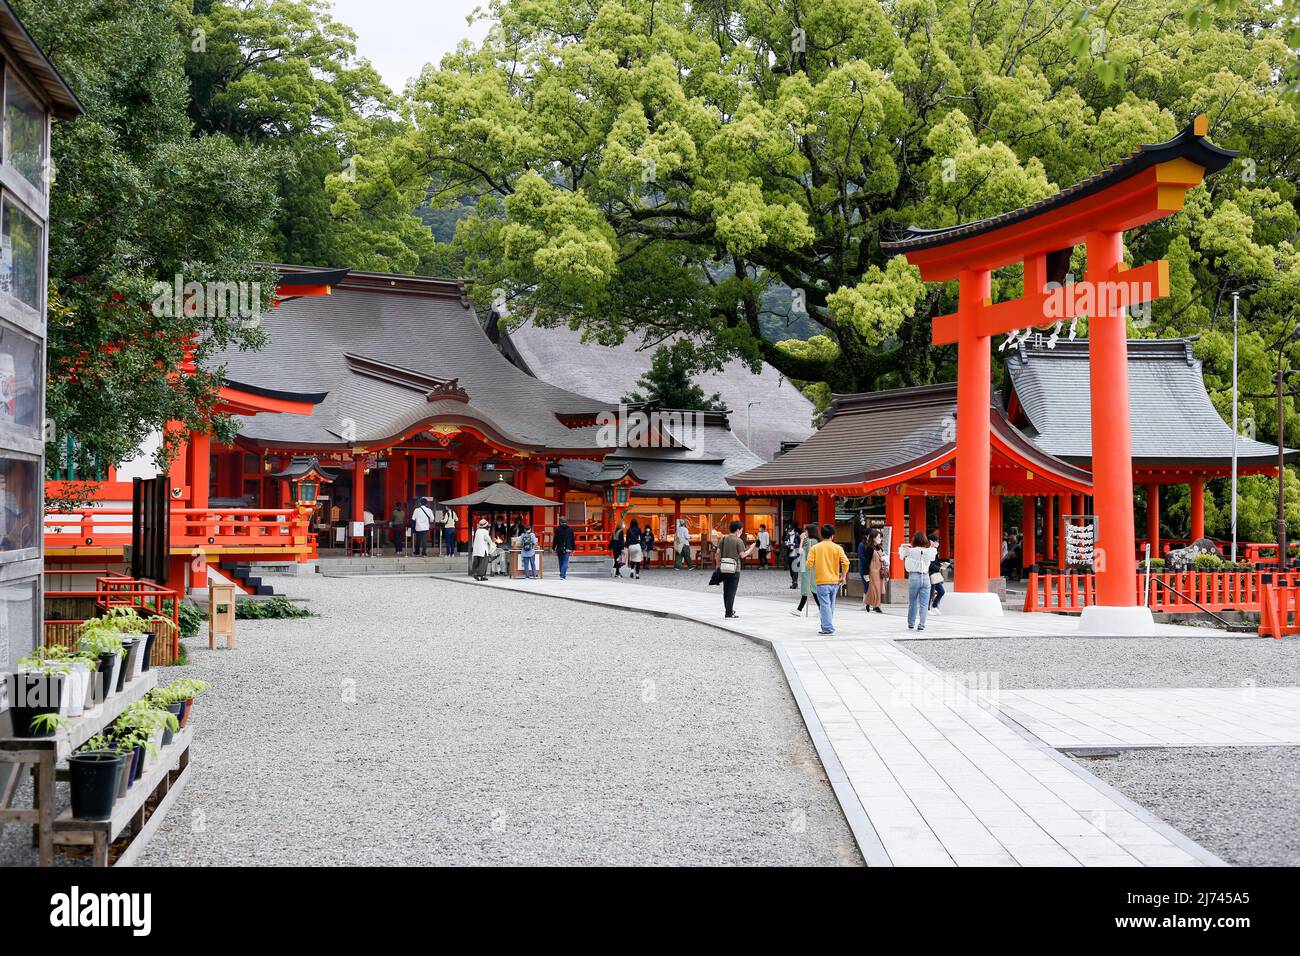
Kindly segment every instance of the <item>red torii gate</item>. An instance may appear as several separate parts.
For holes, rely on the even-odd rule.
[[[1187,191],[1238,155],[1207,142],[1208,119],[1200,114],[1179,135],[1164,143],[1144,146],[1098,174],[1031,205],[978,222],[937,229],[909,229],[905,240],[881,243],[886,252],[905,254],[926,281],[959,281],[958,312],[933,319],[933,343],[958,345],[957,457],[954,592],[944,599],[947,613],[1001,615],[1000,601],[988,589],[985,560],[989,550],[991,336],[1088,316],[1098,605],[1085,610],[1080,627],[1135,632],[1152,628],[1150,611],[1137,605],[1133,581],[1136,566],[1127,359],[1126,315],[1128,307],[1168,295],[1168,264],[1160,260],[1132,270],[1123,261],[1123,232],[1180,211]],[[1023,262],[1024,277],[1022,298],[994,304],[990,297],[992,270]],[[1074,246],[1086,246],[1087,262],[1083,283],[1062,286]]]

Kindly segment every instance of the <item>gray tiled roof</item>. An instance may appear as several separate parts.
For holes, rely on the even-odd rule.
[[[1139,465],[1201,464],[1228,465],[1231,461],[1232,431],[1211,402],[1204,383],[1200,361],[1193,356],[1191,339],[1129,341],[1128,363],[1133,459]],[[1041,449],[1065,460],[1086,465],[1091,459],[1090,369],[1087,339],[1059,343],[1052,349],[1024,344],[1006,361],[1010,386],[1027,419],[1023,429]],[[1277,447],[1239,436],[1238,457],[1243,464],[1268,464],[1276,461]]]
[[[477,422],[522,447],[590,449],[594,445],[592,429],[568,429],[555,414],[595,415],[605,403],[535,379],[510,363],[488,340],[458,283],[355,272],[333,287],[332,295],[289,300],[262,315],[269,342],[262,351],[228,350],[214,357],[213,366],[224,366],[228,379],[291,392],[328,392],[310,415],[263,414],[243,419],[240,434],[255,441],[294,443],[309,447],[348,447],[343,435],[353,432],[357,443],[384,440],[435,414]],[[468,403],[441,398],[430,402],[422,389],[358,373],[345,356],[351,354],[442,381],[456,379],[468,395]]]
[[[955,382],[835,397],[823,426],[809,439],[773,461],[730,476],[730,484],[745,487],[886,485],[916,468],[941,463],[954,453],[957,398]],[[1087,473],[1050,455],[1028,439],[1008,419],[1002,405],[991,397],[991,429],[1006,446],[1045,474],[1054,474],[1082,485],[1091,483]]]
[[[606,457],[604,462],[565,460],[561,462],[561,474],[583,482],[606,480],[616,475],[624,464],[643,483],[634,490],[637,495],[690,496],[730,496],[735,493],[726,476],[763,464],[763,460],[753,453],[724,425],[706,425],[700,430],[704,451],[694,458],[690,450],[665,448],[623,449]]]
[[[526,369],[544,381],[614,404],[637,388],[637,380],[649,369],[655,351],[630,338],[617,347],[582,341],[581,333],[564,327],[540,328],[527,321],[502,333],[502,348]],[[702,374],[697,381],[707,395],[716,392],[731,411],[730,418],[733,429],[762,459],[774,458],[782,443],[802,441],[813,433],[814,407],[797,388],[772,367],[765,365],[757,375],[743,363],[736,360],[720,371]]]

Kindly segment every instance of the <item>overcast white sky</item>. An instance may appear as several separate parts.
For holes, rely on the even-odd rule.
[[[464,18],[479,6],[487,7],[487,0],[333,0],[333,17],[351,27],[357,34],[358,53],[368,58],[393,90],[400,92],[408,79],[417,75],[425,63],[436,62],[463,39],[481,40],[487,29],[487,23],[478,23],[471,29]]]

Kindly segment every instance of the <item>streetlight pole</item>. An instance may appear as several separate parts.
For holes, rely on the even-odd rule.
[[[1235,565],[1237,558],[1237,545],[1238,541],[1237,520],[1238,474],[1238,311],[1239,293],[1233,292],[1233,348],[1232,371],[1232,456],[1231,483],[1231,560]]]
[[[755,401],[750,401],[747,405],[747,429],[746,444],[752,452],[752,407],[761,402]]]
[[[1287,564],[1287,526],[1285,516],[1285,459],[1284,414],[1285,378],[1284,367],[1286,347],[1300,337],[1300,324],[1283,336],[1278,347],[1277,382],[1277,436],[1278,458],[1278,494],[1276,527],[1278,547],[1278,573],[1285,572]]]

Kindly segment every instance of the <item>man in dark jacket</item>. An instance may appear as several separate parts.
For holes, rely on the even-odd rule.
[[[560,516],[558,525],[555,530],[554,535],[553,547],[556,554],[560,579],[565,579],[567,575],[569,556],[575,548],[575,538],[574,533],[567,523],[567,517]]]

